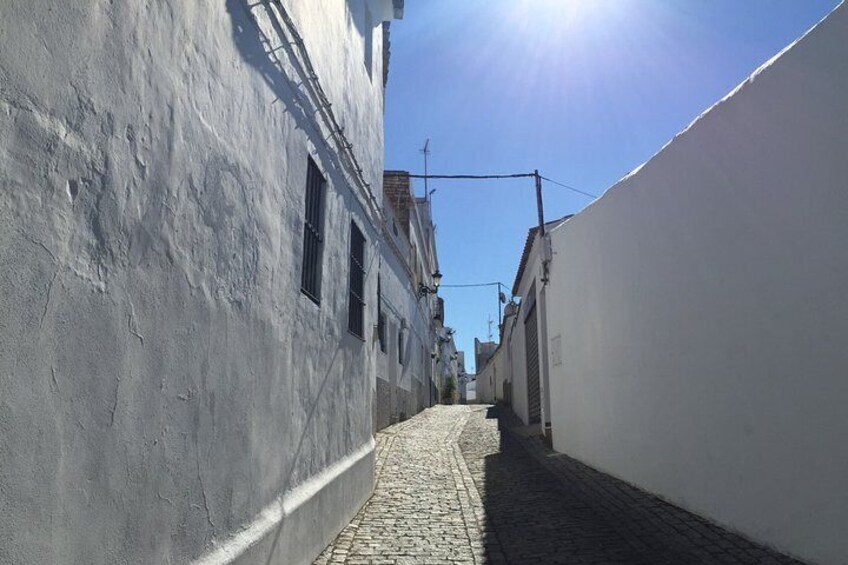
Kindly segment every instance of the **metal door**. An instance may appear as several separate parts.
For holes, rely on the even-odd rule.
[[[538,337],[537,312],[535,303],[531,306],[531,310],[527,315],[525,319],[526,365],[527,381],[527,389],[529,420],[530,424],[540,423],[541,417],[540,374],[538,347]]]

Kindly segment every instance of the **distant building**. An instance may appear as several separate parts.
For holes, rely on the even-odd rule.
[[[481,342],[479,339],[475,338],[474,343],[475,365],[477,371],[486,364],[488,360],[497,348],[499,344],[491,341],[487,342]]]
[[[379,313],[380,354],[377,360],[372,411],[375,431],[411,416],[423,408],[438,402],[443,373],[439,353],[445,334],[443,327],[444,301],[437,296],[433,274],[438,272],[434,227],[429,203],[414,196],[408,171],[384,171],[384,211],[390,233],[381,241],[383,262],[379,267],[380,278]]]

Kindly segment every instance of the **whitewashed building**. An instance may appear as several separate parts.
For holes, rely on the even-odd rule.
[[[539,227],[529,229],[513,286],[512,291],[514,301],[505,309],[498,357],[499,371],[492,366],[492,396],[495,401],[501,398],[508,404],[525,425],[537,425],[549,435],[551,414],[548,378],[546,314],[546,289],[547,275],[543,262],[550,254],[544,244],[547,239],[539,238]],[[548,231],[566,222],[571,215],[544,224]],[[496,383],[495,372],[500,372],[502,398],[495,395]]]
[[[443,325],[437,326],[437,342],[438,348],[436,357],[438,381],[436,385],[439,392],[438,401],[441,403],[449,399],[443,397],[446,386],[450,380],[456,388],[460,373],[465,371],[461,368],[460,359],[460,352],[457,351],[454,336],[454,330]],[[439,302],[442,306],[443,313],[443,299],[439,298]],[[443,314],[439,314],[442,321],[444,319]]]
[[[847,374],[848,368],[848,260],[845,252],[848,241],[848,111],[848,7],[843,2],[824,21],[765,65],[592,205],[573,217],[547,227],[549,244],[531,232],[513,292],[522,298],[517,318],[505,324],[505,352],[512,356],[512,407],[526,422],[551,423],[554,448],[745,535],[813,563],[841,565],[848,555],[848,492],[843,485],[848,472]],[[527,339],[527,329],[538,331],[537,339]]]
[[[383,242],[383,255],[379,266],[380,282],[378,325],[379,351],[374,381],[374,402],[372,407],[375,430],[412,416],[424,408],[438,402],[438,373],[436,369],[439,331],[444,317],[444,303],[437,298],[438,264],[435,242],[435,234],[429,203],[414,196],[408,172],[403,171],[384,171],[384,214],[387,219],[388,233]]]
[[[406,260],[386,242],[387,223],[382,204],[384,83],[387,69],[386,23],[402,14],[402,0],[357,0],[76,3],[37,1],[3,4],[0,43],[0,376],[0,554],[10,563],[44,564],[167,563],[308,563],[370,496],[373,484],[373,378],[385,361],[376,336],[380,266]],[[414,380],[427,383],[429,344],[408,340]]]
[[[504,381],[507,376],[507,370],[505,366],[505,362],[507,357],[506,348],[499,346],[487,357],[481,369],[478,369],[476,376],[476,399],[478,403],[491,404],[502,403],[506,402],[504,391]]]

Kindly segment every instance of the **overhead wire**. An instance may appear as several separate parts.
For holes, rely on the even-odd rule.
[[[428,179],[464,179],[471,180],[525,178],[532,178],[537,175],[534,173],[518,173],[514,174],[471,175],[463,174],[451,175],[413,174],[409,174],[409,178]],[[554,180],[539,174],[539,178],[546,181],[588,197],[594,198],[598,198],[598,195],[582,190],[570,185]]]
[[[579,189],[561,182],[555,181],[547,177],[540,175],[540,178],[546,181],[562,187],[583,195],[594,198],[598,198],[598,195],[593,194]]]
[[[494,286],[498,285],[505,286],[504,283],[494,282],[484,283],[462,284],[441,284],[438,288],[462,288],[479,287]]]

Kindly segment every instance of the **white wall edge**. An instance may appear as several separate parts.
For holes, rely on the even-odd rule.
[[[248,524],[241,530],[231,536],[205,555],[193,561],[190,565],[222,565],[231,563],[270,533],[287,517],[291,515],[302,505],[375,450],[375,441],[373,436],[366,444],[356,450],[312,477],[297,487],[283,494],[268,505]]]

